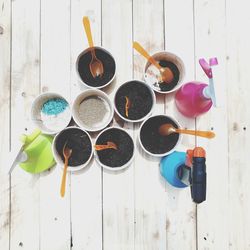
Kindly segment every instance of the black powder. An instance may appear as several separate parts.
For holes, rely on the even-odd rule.
[[[167,136],[164,136],[160,135],[158,131],[160,126],[166,123],[172,124],[175,128],[178,128],[177,124],[167,117],[159,115],[160,116],[156,116],[152,117],[145,122],[141,129],[140,134],[140,139],[142,143],[146,150],[154,154],[162,154],[167,152],[174,148],[177,143],[179,138],[179,134],[177,133],[173,133]]]
[[[115,104],[118,111],[124,118],[127,118],[131,120],[136,120],[140,119],[145,116],[149,113],[151,109],[153,104],[153,100],[151,92],[144,84],[138,81],[133,81],[131,82],[125,83],[117,92],[115,98]],[[125,108],[126,100],[125,96],[127,96],[131,102],[131,106],[129,109],[128,113],[128,117],[126,117],[125,112]]]
[[[72,149],[72,153],[70,158],[69,159],[69,166],[78,166],[83,164],[88,161],[88,160],[91,155],[92,149],[91,142],[87,134],[83,131],[79,129],[75,128],[72,128],[65,130],[60,133],[56,140],[56,149],[58,153],[63,161],[64,163],[63,148],[64,146],[66,142],[67,142],[66,146],[71,149]]]
[[[159,81],[159,86],[162,92],[163,91],[169,91],[173,89],[177,84],[179,80],[180,74],[178,67],[173,63],[168,61],[162,60],[160,60],[159,63],[163,68],[167,67],[172,71],[173,75],[174,76],[172,81],[170,83],[160,82]]]
[[[107,130],[102,133],[97,140],[96,144],[100,145],[107,144],[108,141],[115,143],[117,146],[117,150],[113,149],[107,149],[99,151],[96,151],[99,158],[100,162],[107,166],[114,168],[123,166],[125,164],[132,158],[134,150],[134,146],[132,138],[125,132],[119,129],[113,128],[108,130]]]
[[[90,86],[94,87],[98,87],[102,86],[106,84],[113,78],[115,71],[116,67],[114,59],[112,58],[110,54],[99,48],[95,48],[96,57],[101,61],[103,65],[104,71],[103,75],[94,78],[91,73],[90,70],[89,65],[91,61],[92,56],[90,50],[86,53],[82,55],[79,59],[78,67],[78,71],[83,82]]]

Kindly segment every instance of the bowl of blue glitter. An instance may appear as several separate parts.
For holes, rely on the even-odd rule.
[[[67,127],[71,119],[71,109],[69,103],[65,98],[60,95],[56,93],[47,92],[37,96],[33,102],[31,110],[31,118],[34,123],[43,133],[48,134],[55,134]]]

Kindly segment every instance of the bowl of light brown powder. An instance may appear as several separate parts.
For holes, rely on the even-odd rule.
[[[73,104],[72,110],[73,118],[78,126],[88,131],[94,132],[95,131],[99,131],[103,129],[108,126],[112,119],[114,114],[114,110],[113,105],[109,98],[103,91],[92,89],[86,90],[79,94],[76,98]]]

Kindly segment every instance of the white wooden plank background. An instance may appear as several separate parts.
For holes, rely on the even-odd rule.
[[[247,0],[234,1],[230,0],[189,0],[185,1],[157,0],[62,0],[0,0],[0,119],[1,123],[0,142],[0,250],[20,249],[35,250],[78,250],[147,249],[151,250],[180,249],[250,249],[250,241],[248,235],[250,224],[249,211],[250,207],[249,186],[250,172],[248,168],[249,136],[249,85],[248,62],[250,37],[249,32],[250,18],[248,12],[249,4]],[[192,203],[189,189],[176,190],[166,183],[159,175],[159,160],[146,156],[138,146],[134,163],[127,171],[115,174],[104,171],[93,160],[88,168],[77,174],[68,174],[66,195],[64,199],[60,199],[59,192],[62,171],[58,167],[39,175],[30,175],[17,167],[10,178],[4,173],[8,167],[6,159],[7,151],[15,149],[20,134],[32,132],[33,127],[29,116],[31,102],[38,93],[49,91],[59,92],[72,101],[79,92],[84,89],[79,82],[75,70],[75,60],[79,53],[88,46],[86,37],[82,25],[82,18],[85,14],[90,17],[95,44],[103,46],[114,54],[117,64],[117,76],[113,85],[105,90],[113,98],[115,90],[124,82],[133,78],[141,79],[145,60],[132,49],[132,41],[137,39],[151,54],[164,49],[178,55],[183,59],[186,69],[185,81],[195,80],[208,81],[197,63],[199,58],[217,56],[220,64],[215,70],[215,82],[220,106],[197,120],[185,118],[177,112],[173,102],[173,95],[157,96],[157,103],[155,113],[164,113],[174,115],[184,127],[203,129],[213,129],[218,136],[212,141],[185,136],[179,150],[191,149],[197,144],[206,148],[208,181],[207,201],[198,206]],[[138,133],[138,125],[127,124],[115,119],[112,125],[123,126],[136,140]]]

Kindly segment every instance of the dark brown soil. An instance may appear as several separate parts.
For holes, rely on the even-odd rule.
[[[172,81],[173,82],[168,83],[162,82],[159,83],[159,88],[160,86],[161,91],[169,91],[173,89],[177,84],[179,80],[180,73],[178,67],[173,63],[168,61],[162,60],[160,61],[159,62],[160,66],[164,67],[168,67],[173,73],[174,77]]]
[[[78,67],[78,71],[82,80],[88,85],[94,87],[98,87],[102,86],[106,84],[113,78],[115,71],[116,67],[114,59],[107,53],[101,49],[97,48],[95,48],[96,57],[103,63],[104,71],[103,75],[101,77],[99,76],[95,78],[94,79],[90,71],[89,65],[91,61],[92,56],[91,55],[91,51],[89,51],[85,54],[84,54],[80,57]]]
[[[71,128],[62,132],[61,133],[57,138],[56,143],[56,149],[59,154],[60,155],[62,160],[64,161],[63,151],[63,147],[66,142],[67,142],[67,146],[72,149],[72,154],[70,158],[69,159],[69,166],[78,166],[83,164],[88,161],[88,160],[91,155],[92,149],[91,142],[89,138],[85,132],[79,129],[75,128]]]
[[[99,158],[100,162],[107,166],[114,168],[123,166],[125,164],[130,160],[133,155],[134,150],[134,146],[132,138],[125,132],[119,129],[113,128],[103,132],[98,139],[96,143],[97,144],[107,144],[108,140],[116,144],[118,149],[117,150],[113,149],[108,149],[100,151],[96,151]]]
[[[179,134],[178,133],[174,133],[167,136],[163,136],[159,134],[158,130],[160,126],[166,123],[172,124],[175,128],[178,128],[177,124],[167,117],[159,115],[160,116],[156,116],[152,117],[146,121],[141,129],[140,134],[140,139],[145,149],[154,154],[162,154],[167,152],[174,148],[175,144],[176,145],[179,138]]]
[[[149,89],[142,83],[138,81],[130,81],[132,82],[125,83],[117,92],[115,98],[115,104],[118,111],[122,116],[131,120],[136,120],[140,119],[145,116],[149,113],[151,109],[153,104],[153,100],[152,95]],[[125,107],[126,101],[125,96],[127,96],[131,102],[131,107],[129,108],[128,117],[126,117],[125,112]]]

